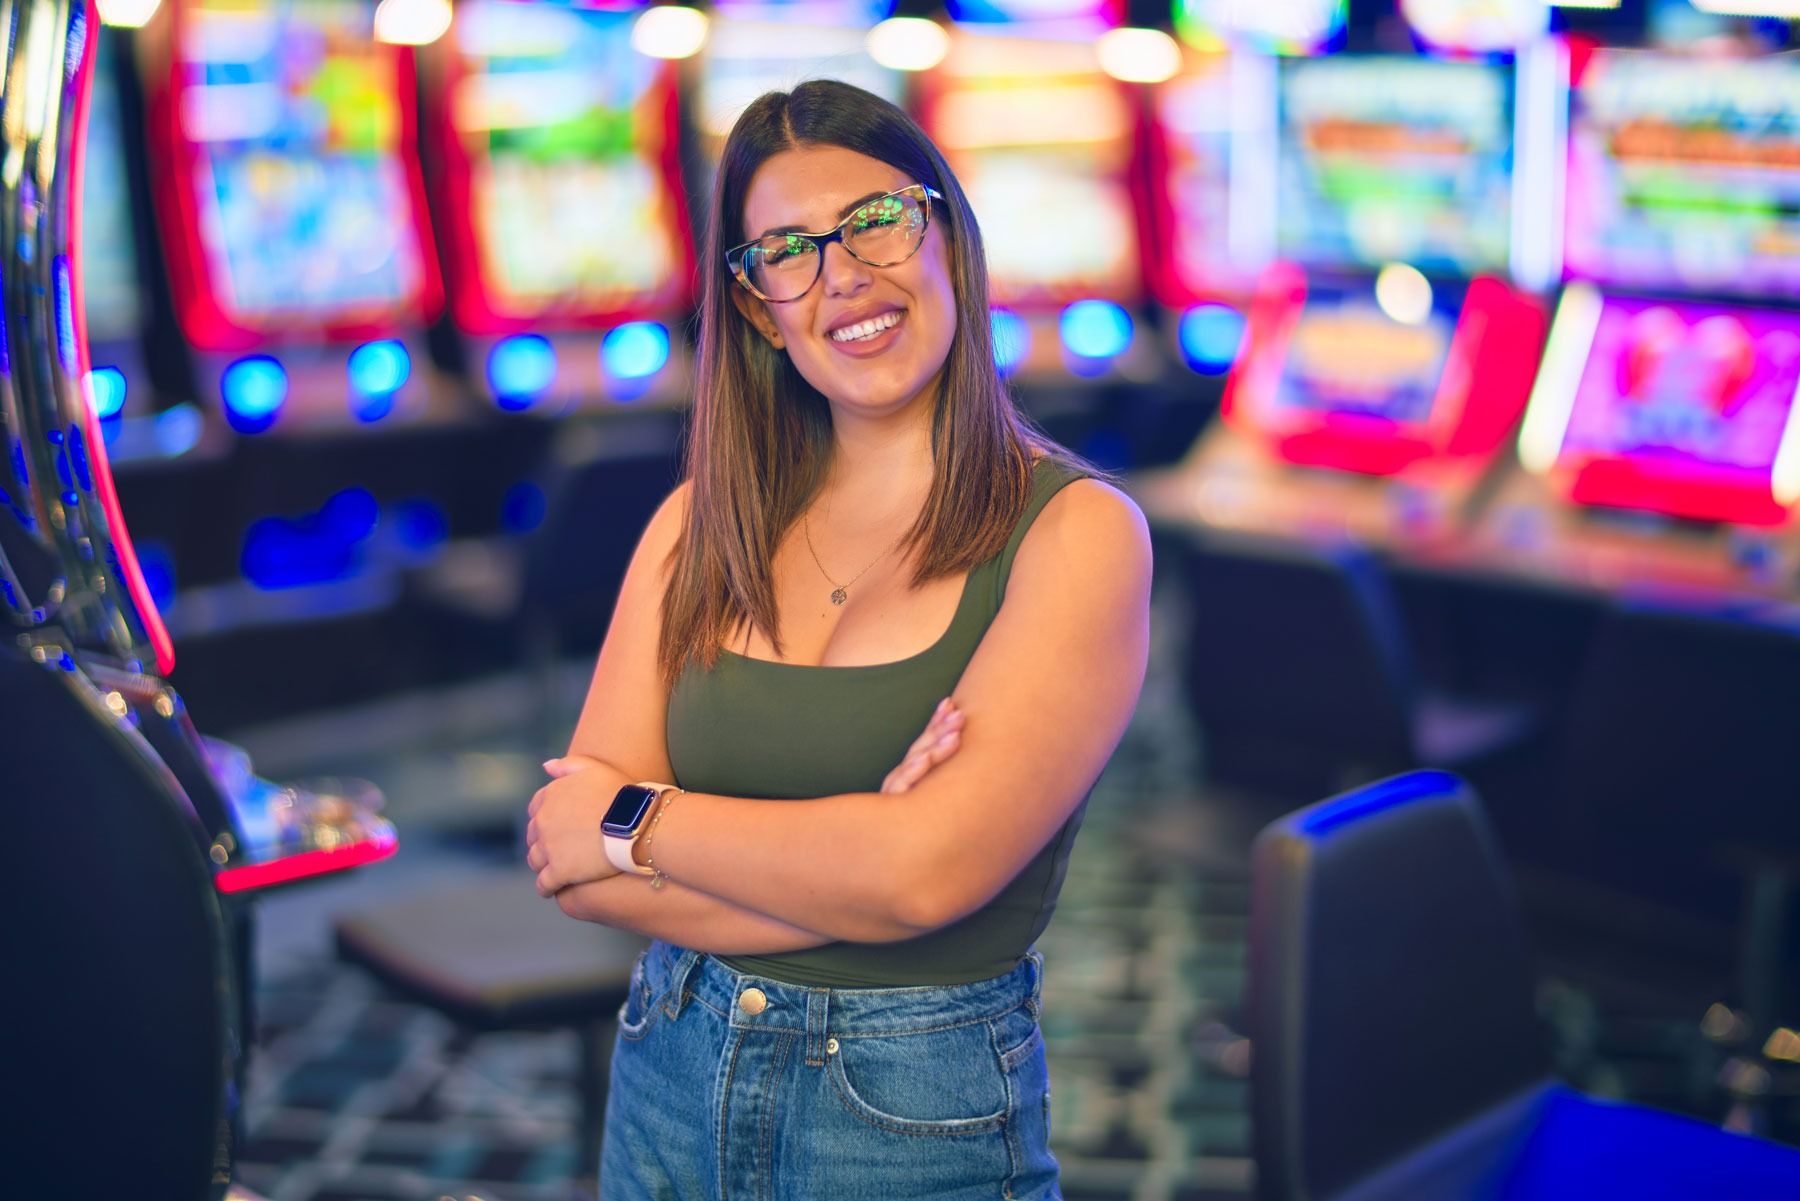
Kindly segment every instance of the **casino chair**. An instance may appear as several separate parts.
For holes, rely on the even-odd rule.
[[[1385,571],[1370,551],[1350,543],[1315,544],[1211,531],[1159,538],[1159,550],[1178,561],[1189,598],[1185,690],[1205,736],[1208,778],[1258,795],[1298,802],[1414,766],[1466,769],[1524,742],[1540,722],[1530,706],[1456,696],[1420,684],[1412,647]]]
[[[628,994],[635,961],[646,942],[639,937],[566,917],[554,903],[537,895],[531,872],[494,873],[377,904],[342,916],[334,924],[339,957],[363,968],[402,999],[431,1008],[471,1032],[569,1029],[579,1036],[577,1132],[582,1178],[591,1185],[596,1179],[616,1014]]]
[[[1800,1152],[1666,1112],[1587,1097],[1551,1077],[1547,1040],[1535,1014],[1532,962],[1510,880],[1475,793],[1457,777],[1440,771],[1415,771],[1300,810],[1264,828],[1253,847],[1249,991],[1252,1114],[1258,1194],[1264,1201],[1570,1201],[1620,1197],[1639,1201],[1757,1201],[1800,1195]]]
[[[1800,807],[1796,806],[1795,736],[1800,726],[1800,629],[1775,611],[1739,604],[1706,611],[1630,600],[1614,606],[1603,618],[1576,683],[1561,760],[1569,869],[1611,893],[1657,906],[1657,929],[1641,932],[1652,945],[1684,919],[1739,933],[1735,965],[1721,957],[1721,985],[1744,1012],[1746,1042],[1757,1047],[1778,1024],[1800,1025],[1788,928],[1800,865]],[[1619,928],[1608,933],[1622,939],[1639,932]]]
[[[232,1164],[234,1060],[242,1050],[228,927],[202,849],[207,838],[184,793],[134,730],[114,716],[57,644],[39,635],[35,646],[0,641],[0,794],[8,830],[0,843],[0,874],[9,889],[3,1011],[8,1035],[4,1072],[9,1115],[0,1124],[0,1195],[63,1201],[106,1198],[215,1199],[224,1196]]]

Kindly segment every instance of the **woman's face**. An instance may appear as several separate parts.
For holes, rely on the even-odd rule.
[[[819,279],[803,297],[784,303],[768,303],[733,285],[738,307],[775,346],[786,351],[800,373],[829,400],[837,412],[880,416],[899,412],[920,398],[929,406],[956,331],[957,315],[941,211],[936,211],[918,252],[904,262],[883,268],[862,263],[836,242],[825,246]],[[782,229],[818,233],[833,229],[860,203],[919,182],[881,161],[837,146],[808,146],[781,152],[763,163],[750,182],[743,215],[746,240]],[[870,337],[849,337],[852,328],[871,321],[891,325]]]

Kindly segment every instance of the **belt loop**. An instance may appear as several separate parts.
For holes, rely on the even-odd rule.
[[[691,995],[687,987],[689,978],[704,956],[700,951],[686,950],[678,960],[671,972],[665,1006],[665,1010],[671,1019],[678,1018]]]
[[[826,1044],[829,1016],[830,989],[812,989],[807,992],[806,1019],[807,1023],[806,1044],[806,1062],[808,1066],[823,1066],[826,1061]]]
[[[1044,972],[1042,954],[1034,948],[1028,952],[1026,958],[1031,966],[1031,985],[1026,1004],[1030,1007],[1034,1020],[1040,1020],[1042,1012],[1041,993]]]

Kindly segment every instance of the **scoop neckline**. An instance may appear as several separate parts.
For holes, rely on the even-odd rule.
[[[958,602],[948,625],[931,644],[917,652],[901,659],[869,664],[817,664],[795,663],[746,655],[724,647],[719,648],[722,655],[744,663],[780,668],[813,671],[846,672],[876,670],[902,667],[923,659],[937,651],[946,643],[961,621],[970,599],[972,582],[994,559],[971,568],[965,575]]]

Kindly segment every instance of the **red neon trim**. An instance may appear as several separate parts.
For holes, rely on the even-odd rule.
[[[1789,518],[1790,510],[1774,499],[1770,478],[1718,467],[1683,463],[1679,468],[1631,459],[1594,459],[1576,468],[1569,492],[1577,504],[1610,506],[1662,513],[1685,518],[1767,527],[1783,525]]]
[[[1160,117],[1159,94],[1182,79],[1178,75],[1175,80],[1151,86],[1139,118],[1142,125],[1140,181],[1144,196],[1141,212],[1145,234],[1141,239],[1146,283],[1153,298],[1164,307],[1179,309],[1211,300],[1241,305],[1245,272],[1225,270],[1194,279],[1183,273],[1180,265],[1195,258],[1182,252],[1188,226],[1183,222],[1173,189],[1176,136]],[[1184,72],[1196,60],[1207,62],[1224,56],[1184,50]],[[1208,68],[1230,70],[1229,65]]]
[[[1540,302],[1495,278],[1484,275],[1473,280],[1468,288],[1430,421],[1436,431],[1442,422],[1443,436],[1433,438],[1438,453],[1454,457],[1489,457],[1510,437],[1529,400],[1549,328],[1549,314]]]
[[[91,482],[102,508],[127,591],[153,653],[158,674],[167,676],[174,667],[174,645],[144,578],[118,498],[100,424],[84,385],[91,368],[84,293],[82,226],[77,205],[83,194],[88,148],[88,129],[99,29],[91,29],[82,49],[70,116],[72,135],[68,148],[68,172],[66,230],[71,312],[76,358],[75,385],[80,396],[81,424]]]
[[[662,61],[646,100],[659,111],[659,151],[656,159],[664,214],[675,234],[676,263],[670,277],[658,288],[617,305],[602,307],[565,303],[527,310],[508,305],[486,276],[473,205],[473,164],[467,147],[454,123],[453,96],[470,71],[452,36],[444,37],[434,53],[440,76],[426,115],[433,151],[433,180],[445,202],[448,218],[441,236],[453,320],[464,333],[483,336],[605,328],[626,321],[652,318],[692,307],[696,261],[680,155],[680,106],[677,63]]]
[[[1256,413],[1271,401],[1283,369],[1291,333],[1306,299],[1308,287],[1304,272],[1292,262],[1276,262],[1263,271],[1248,309],[1240,356],[1227,377],[1220,408],[1221,418],[1249,433],[1263,435]]]
[[[379,861],[393,855],[398,847],[397,837],[391,833],[378,837],[364,840],[342,847],[319,849],[282,857],[265,863],[254,863],[222,869],[215,874],[214,883],[219,892],[227,894],[246,892],[332,873]]]
[[[395,335],[436,315],[443,307],[443,288],[431,235],[422,170],[417,155],[416,67],[411,47],[376,44],[392,61],[401,128],[393,152],[407,181],[408,211],[391,214],[390,220],[408,222],[420,245],[420,278],[413,294],[390,304],[367,305],[313,314],[311,320],[292,321],[271,315],[242,323],[221,304],[225,281],[216,277],[201,235],[196,176],[208,166],[202,148],[186,137],[181,125],[182,98],[187,89],[186,63],[180,55],[190,0],[170,0],[166,39],[159,44],[166,57],[162,73],[146,72],[146,116],[151,150],[167,169],[153,174],[152,187],[178,321],[189,342],[205,352],[240,352],[282,342],[297,334],[309,341],[351,342]]]

